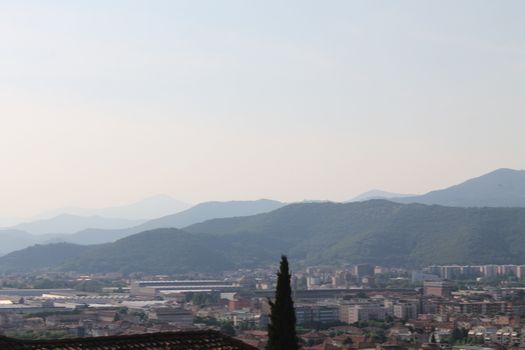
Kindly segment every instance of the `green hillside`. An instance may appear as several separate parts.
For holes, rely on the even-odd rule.
[[[4,273],[15,272],[21,272],[53,269],[71,259],[79,255],[84,253],[88,250],[96,248],[93,246],[84,246],[67,243],[55,243],[43,245],[35,245],[0,257],[0,272]]]
[[[102,272],[107,271],[164,273],[197,272],[215,272],[234,268],[259,266],[275,262],[282,253],[288,254],[295,264],[327,264],[368,262],[381,265],[400,266],[423,266],[433,264],[455,264],[514,263],[525,264],[525,208],[467,208],[432,206],[417,204],[400,204],[382,200],[372,200],[367,202],[345,203],[306,203],[289,205],[272,212],[253,216],[212,220],[190,226],[183,231],[175,229],[158,229],[130,236],[116,242],[88,248],[76,255],[59,258],[60,252],[55,249],[54,268],[87,272]],[[16,259],[23,255],[23,264],[35,266],[49,266],[53,264],[39,265],[37,260],[46,256],[40,252],[50,246],[37,246],[0,257],[0,269],[7,265],[16,267]]]
[[[414,204],[404,205],[382,200],[373,200],[359,203],[315,203],[293,204],[270,213],[243,218],[212,220],[185,228],[188,232],[204,232],[224,236],[242,246],[254,241],[269,242],[280,247],[295,260],[310,263],[361,262],[403,266],[417,266],[438,263],[512,263],[525,262],[525,208],[459,208]]]
[[[89,250],[59,266],[60,270],[68,270],[94,272],[116,271],[128,273],[137,271],[151,273],[180,273],[189,271],[208,272],[222,271],[233,267],[233,261],[228,257],[229,249],[228,244],[213,236],[202,234],[191,234],[175,229],[159,229],[152,231],[147,231],[124,238],[113,243],[105,244]]]

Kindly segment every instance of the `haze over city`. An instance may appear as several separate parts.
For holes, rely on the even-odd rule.
[[[124,204],[161,193],[191,203],[213,200],[270,198],[288,202],[310,199],[344,200],[376,187],[393,192],[421,194],[503,167],[525,169],[524,111],[525,29],[521,21],[525,5],[522,1],[411,1],[381,2],[333,1],[326,3],[307,1],[223,2],[123,1],[1,1],[0,8],[0,157],[3,166],[0,175],[0,217],[27,216],[66,206],[101,207]]]

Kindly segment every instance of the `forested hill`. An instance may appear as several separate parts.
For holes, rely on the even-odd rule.
[[[416,204],[400,204],[382,200],[372,200],[358,203],[315,203],[293,204],[269,213],[249,217],[211,220],[185,228],[188,232],[203,232],[234,237],[239,243],[260,240],[278,242],[282,249],[294,258],[311,263],[356,262],[366,261],[379,264],[404,265],[410,266],[437,263],[510,263],[525,262],[525,208],[463,208]]]
[[[169,229],[152,230],[127,237],[113,243],[91,247],[73,257],[56,258],[57,265],[52,268],[89,272],[118,271],[129,272],[136,271],[164,273],[192,271],[219,271],[232,268],[261,266],[278,261],[280,254],[286,253],[295,264],[327,264],[368,262],[380,265],[403,266],[423,266],[431,264],[467,264],[508,263],[525,264],[525,208],[464,208],[395,203],[383,200],[372,200],[367,202],[345,203],[310,203],[292,204],[268,213],[244,217],[211,220],[190,226],[183,230]],[[0,271],[8,261],[10,267],[16,267],[17,256],[25,261],[43,258],[38,252],[46,245],[12,253],[0,259]]]

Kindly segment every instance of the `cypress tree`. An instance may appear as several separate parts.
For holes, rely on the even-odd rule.
[[[265,350],[299,350],[299,345],[295,327],[296,325],[296,317],[291,292],[290,275],[287,257],[283,255],[281,259],[279,272],[277,274],[277,284],[274,302],[269,301],[271,309],[270,321],[268,327],[268,343]]]

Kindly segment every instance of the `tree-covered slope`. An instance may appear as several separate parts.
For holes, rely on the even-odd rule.
[[[53,269],[71,259],[86,252],[87,250],[94,249],[96,246],[85,246],[66,243],[54,243],[56,244],[36,245],[10,253],[0,258],[0,272],[6,273],[11,272],[20,272]]]
[[[49,243],[56,242],[66,242],[78,244],[99,244],[117,241],[119,239],[135,234],[149,230],[161,228],[179,228],[214,218],[234,217],[247,216],[271,211],[286,205],[280,202],[271,200],[261,199],[262,200],[248,201],[204,202],[178,213],[161,217],[156,219],[150,220],[140,225],[123,229],[89,229],[83,230],[74,234],[57,236],[50,238]]]
[[[176,229],[159,229],[140,233],[121,239],[116,242],[92,247],[60,261],[53,268],[86,272],[101,272],[112,271],[161,273],[200,272],[216,272],[234,268],[259,266],[274,262],[284,253],[288,255],[295,264],[324,264],[369,262],[375,264],[397,266],[423,266],[431,264],[465,264],[508,263],[525,264],[525,208],[469,208],[433,206],[418,204],[402,204],[381,200],[372,200],[367,202],[345,203],[310,203],[292,204],[271,212],[252,216],[211,220],[187,227],[184,231]],[[39,250],[44,250],[48,246],[38,246],[15,253],[39,267],[33,260],[45,256]],[[14,260],[5,260],[13,254],[0,258],[0,270],[7,261],[14,267]]]
[[[244,218],[222,219],[212,220],[185,228],[190,232],[204,232],[229,237],[241,243],[262,240],[274,242],[293,258],[311,263],[356,262],[370,262],[397,265],[421,265],[439,263],[525,262],[525,208],[459,208],[414,204],[406,205],[380,200],[373,200],[359,203],[321,203],[293,204],[273,212]]]
[[[124,238],[117,241],[99,246],[69,260],[58,267],[63,270],[98,272],[117,271],[121,272],[176,273],[191,271],[206,272],[222,271],[234,267],[233,263],[229,256],[230,251],[228,244],[214,236],[202,234],[191,234],[175,229],[159,229],[151,231],[147,231]]]
[[[30,246],[36,243],[36,238],[32,235],[26,232],[18,230],[10,229],[0,229],[0,256],[4,254]]]

